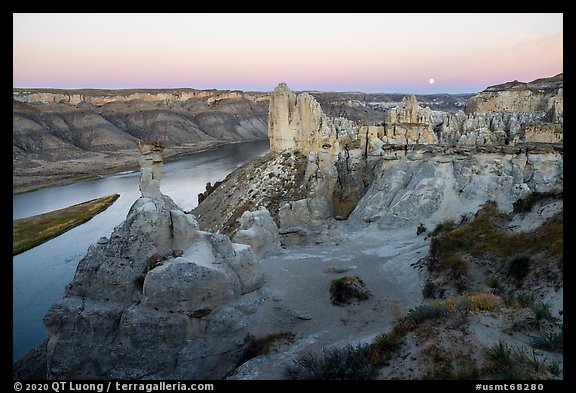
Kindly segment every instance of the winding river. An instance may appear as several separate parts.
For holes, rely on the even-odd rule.
[[[21,218],[46,212],[114,193],[119,193],[120,197],[113,205],[87,222],[45,243],[13,257],[13,360],[17,360],[28,350],[41,342],[47,336],[42,319],[54,302],[63,296],[65,286],[72,280],[78,262],[85,254],[89,246],[103,236],[108,237],[116,226],[124,220],[131,206],[140,195],[139,186],[139,172],[126,172],[61,186],[51,187],[13,196],[13,219]],[[161,191],[172,198],[183,210],[189,210],[197,206],[197,195],[205,189],[206,183],[219,181],[239,166],[257,156],[265,154],[269,147],[267,140],[226,145],[212,150],[196,153],[164,164],[164,171],[161,181]]]

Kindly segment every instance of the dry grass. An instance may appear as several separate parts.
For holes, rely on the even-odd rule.
[[[292,342],[296,335],[292,332],[279,332],[281,333],[276,333],[257,338],[251,335],[248,335],[245,340],[246,348],[245,346],[242,362],[249,360],[258,356],[265,355],[269,353],[276,348],[276,346],[284,342]]]
[[[443,305],[450,310],[456,309],[458,305],[466,302],[469,306],[470,311],[492,311],[496,309],[501,306],[502,300],[497,296],[493,294],[489,293],[475,293],[477,294],[457,296],[447,299],[443,303]]]
[[[499,212],[495,203],[489,201],[479,210],[474,219],[457,226],[450,222],[441,224],[434,230],[431,245],[431,254],[435,262],[430,265],[430,269],[440,272],[448,272],[455,278],[466,276],[468,268],[466,256],[494,258],[504,260],[523,255],[538,256],[535,262],[552,257],[562,260],[563,254],[563,216],[560,214],[548,220],[540,227],[530,232],[511,233],[505,228],[509,220],[506,214]]]
[[[117,200],[120,194],[114,194],[108,196],[99,198],[54,211],[13,221],[13,255],[23,252],[57,236],[89,220],[94,216],[104,210]]]

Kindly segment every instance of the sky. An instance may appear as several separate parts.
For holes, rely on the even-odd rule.
[[[134,14],[14,13],[13,18],[13,87],[88,88],[116,89],[125,88],[169,88],[226,89],[250,91],[271,91],[282,81],[293,90],[346,91],[396,93],[474,93],[492,85],[517,80],[525,82],[563,72],[563,13],[464,13],[408,13],[198,13],[176,14],[164,13]]]

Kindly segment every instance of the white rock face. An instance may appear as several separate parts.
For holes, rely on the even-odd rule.
[[[264,207],[260,207],[257,211],[248,211],[244,212],[240,219],[240,228],[233,238],[233,242],[249,245],[253,253],[258,257],[262,257],[276,250],[280,247],[278,228],[274,222],[272,217],[268,210]]]
[[[387,111],[381,124],[369,125],[352,122],[346,119],[327,117],[313,97],[305,93],[294,95],[285,84],[280,84],[274,91],[269,110],[269,136],[272,150],[276,152],[295,150],[306,153],[308,157],[305,177],[307,194],[305,200],[286,203],[279,209],[280,231],[315,226],[320,221],[338,217],[346,219],[354,209],[353,221],[361,214],[358,209],[368,209],[363,220],[395,223],[412,220],[416,217],[427,219],[434,214],[439,217],[442,203],[446,204],[446,210],[470,211],[491,197],[508,210],[514,200],[540,188],[561,187],[562,149],[548,156],[524,147],[519,148],[526,154],[512,154],[505,149],[533,142],[562,143],[563,123],[549,123],[554,119],[561,119],[562,107],[562,89],[550,90],[548,82],[544,81],[538,85],[545,93],[539,95],[540,104],[507,106],[497,98],[493,99],[498,105],[479,111],[448,113],[420,107],[414,95],[404,99],[398,106]],[[522,100],[524,89],[508,89],[504,88],[478,95],[471,103],[479,103],[486,94],[499,97],[519,95],[515,100]],[[467,146],[503,146],[502,154],[496,148],[493,157],[481,150],[472,152]],[[518,173],[529,172],[539,180],[527,185],[519,179]],[[460,154],[446,153],[446,146],[462,146]],[[450,194],[454,180],[467,186],[459,185],[454,195]],[[542,161],[535,165],[530,163],[532,155]],[[467,158],[477,156],[479,161],[474,163]],[[520,162],[524,156],[529,158],[527,163]],[[409,184],[417,188],[410,192]],[[562,80],[550,82],[555,86]],[[381,186],[387,190],[376,191]],[[425,183],[417,184],[419,178]],[[382,221],[381,214],[387,217]]]
[[[297,150],[304,154],[326,152],[334,157],[351,149],[360,149],[363,156],[369,155],[375,144],[449,144],[472,145],[511,145],[528,142],[546,142],[557,143],[563,141],[563,100],[562,75],[556,77],[519,85],[511,83],[491,87],[470,99],[465,112],[452,113],[437,111],[420,107],[414,95],[404,98],[400,104],[385,113],[382,124],[362,125],[344,118],[334,118],[326,116],[314,98],[307,93],[293,94],[284,82],[275,89],[270,102],[268,132],[272,151]]]
[[[280,152],[284,150],[297,150],[304,154],[312,152],[319,152],[322,148],[335,156],[345,148],[345,144],[357,139],[358,124],[345,118],[329,118],[323,112],[319,104],[314,97],[307,93],[295,94],[289,89],[285,83],[280,83],[275,89],[271,97],[269,110],[268,129],[268,135],[270,142],[270,149],[275,152]]]
[[[380,229],[422,224],[429,228],[447,219],[459,219],[460,215],[477,211],[480,206],[490,199],[496,201],[500,210],[511,211],[516,200],[525,196],[534,191],[543,192],[563,189],[563,156],[562,149],[516,149],[495,147],[482,151],[458,148],[442,151],[399,151],[391,152],[377,161],[376,176],[370,188],[349,217],[349,223],[356,226],[377,225]]]
[[[79,264],[74,278],[65,290],[65,296],[52,307],[43,320],[49,334],[47,349],[48,377],[58,379],[139,378],[146,377],[167,378],[220,378],[233,368],[241,354],[235,350],[247,333],[248,321],[254,318],[257,307],[251,306],[242,311],[225,309],[228,305],[245,303],[245,298],[261,287],[264,281],[259,262],[248,246],[232,243],[228,237],[199,230],[195,217],[180,210],[170,198],[159,193],[159,175],[141,188],[144,195],[133,204],[125,221],[116,228],[107,242],[101,241],[91,247]],[[231,314],[241,319],[234,326],[224,322]],[[209,346],[211,360],[203,361],[206,351],[205,345]],[[179,357],[186,357],[186,364],[179,364]],[[150,157],[148,147],[142,154]],[[257,296],[250,301],[257,303]],[[161,174],[153,169],[150,173]]]

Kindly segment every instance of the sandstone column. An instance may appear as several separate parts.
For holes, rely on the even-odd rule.
[[[140,152],[140,167],[141,175],[139,188],[143,197],[155,198],[161,196],[160,187],[160,180],[163,170],[163,165],[162,152],[164,149],[164,145],[159,141],[151,142],[139,141],[138,145]]]

